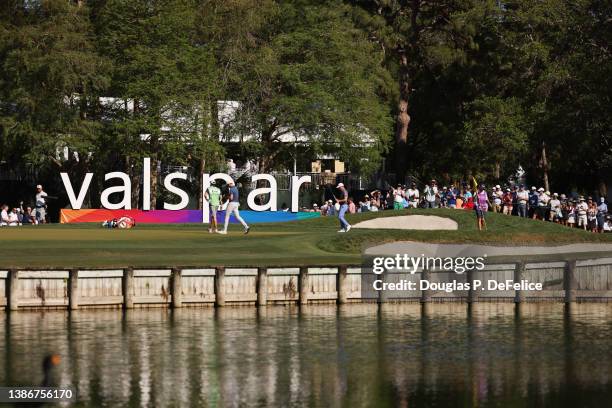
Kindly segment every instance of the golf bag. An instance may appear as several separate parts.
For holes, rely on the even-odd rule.
[[[135,220],[132,218],[128,216],[123,216],[117,219],[107,220],[102,223],[102,226],[108,228],[129,229],[135,226]]]

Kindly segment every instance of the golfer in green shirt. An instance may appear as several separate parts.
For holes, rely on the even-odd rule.
[[[214,232],[217,233],[217,212],[220,206],[221,202],[221,190],[216,186],[216,182],[213,180],[208,188],[205,193],[205,200],[209,201],[211,214],[210,222],[208,231],[210,233]]]

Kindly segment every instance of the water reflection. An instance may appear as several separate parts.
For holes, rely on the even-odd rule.
[[[64,358],[54,378],[58,384],[72,384],[77,390],[80,406],[141,407],[186,406],[377,406],[601,406],[612,397],[612,304],[578,304],[568,308],[561,304],[531,304],[485,303],[470,305],[451,303],[443,304],[359,304],[340,307],[328,306],[202,309],[113,311],[43,312],[23,312],[0,315],[5,340],[0,343],[0,385],[38,384],[41,378],[40,363],[47,352],[57,352]]]

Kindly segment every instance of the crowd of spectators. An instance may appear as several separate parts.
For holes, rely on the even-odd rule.
[[[594,232],[612,232],[612,219],[609,215],[606,200],[602,197],[595,199],[591,197],[553,193],[534,186],[529,189],[522,184],[504,188],[497,185],[488,191],[480,186],[480,195],[485,190],[488,203],[485,210],[512,216],[522,217],[557,223],[570,227],[575,227]],[[394,209],[399,210],[409,208],[444,208],[473,210],[477,207],[482,210],[476,199],[478,192],[468,185],[457,186],[453,184],[439,188],[436,180],[432,180],[420,191],[415,182],[408,185],[399,185],[384,191],[376,190],[364,195],[356,203],[352,196],[348,198],[348,210],[350,214]],[[46,201],[47,195],[39,184],[36,191],[34,208],[25,206],[23,202],[12,208],[5,204],[0,205],[0,226],[36,225],[46,222]],[[326,201],[320,206],[316,203],[303,211],[320,212],[322,216],[337,216],[339,209],[332,199]],[[287,205],[283,204],[282,211],[288,211]]]
[[[575,227],[594,232],[612,232],[612,220],[608,213],[606,200],[602,197],[598,198],[552,193],[542,187],[538,188],[534,186],[529,189],[523,185],[518,185],[502,188],[499,184],[488,190],[485,189],[489,204],[485,210],[511,216],[515,216],[557,223],[570,227]],[[409,208],[444,208],[474,210],[477,205],[475,199],[478,192],[468,185],[457,186],[453,184],[439,188],[436,180],[431,180],[421,191],[414,182],[409,185],[399,185],[384,192],[376,190],[366,195],[356,203],[353,198],[349,198],[349,213],[355,213],[386,210],[393,209],[397,210]],[[337,211],[331,199],[319,206],[315,203],[309,211],[319,212],[324,216],[334,216]]]
[[[17,226],[33,224],[38,224],[35,214],[33,212],[31,207],[23,207],[23,203],[21,203],[20,206],[11,208],[10,209],[8,205],[4,204],[0,206],[0,226]]]
[[[11,208],[6,204],[0,204],[0,227],[9,226],[36,225],[46,223],[46,199],[47,195],[43,190],[42,185],[37,185],[36,190],[34,209],[29,206],[25,206],[23,201],[19,203],[19,205]]]

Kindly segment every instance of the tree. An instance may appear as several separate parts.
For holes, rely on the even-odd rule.
[[[583,0],[572,2],[553,0],[534,2],[523,0],[504,1],[503,17],[500,21],[500,53],[504,53],[512,64],[511,70],[504,79],[505,93],[523,99],[523,105],[533,120],[533,129],[529,137],[532,165],[528,167],[532,179],[545,182],[551,174],[551,184],[567,188],[590,189],[610,179],[612,168],[608,159],[611,151],[612,125],[608,112],[612,87],[610,77],[612,67],[609,47],[612,4],[595,0]]]
[[[41,172],[50,166],[57,174],[58,170],[67,171],[74,175],[81,175],[90,169],[89,154],[99,136],[100,126],[95,110],[98,93],[109,83],[106,75],[107,61],[96,53],[92,41],[92,32],[88,17],[88,9],[75,3],[62,0],[45,0],[40,2],[11,1],[0,15],[0,159],[9,162],[14,168],[24,170],[26,163]],[[68,160],[62,158],[64,149],[69,149]]]
[[[210,106],[215,99],[216,69],[212,47],[199,32],[197,0],[173,0],[153,2],[145,0],[110,0],[100,4],[95,17],[99,52],[110,57],[113,62],[113,74],[109,94],[116,98],[114,103],[107,107],[106,112],[110,119],[107,132],[115,141],[114,145],[124,158],[123,168],[130,172],[134,186],[139,185],[143,157],[150,157],[152,162],[150,208],[155,209],[158,195],[157,183],[160,165],[164,160],[177,164],[185,164],[196,156],[202,158],[209,146],[216,153],[218,142],[208,136],[211,122]],[[134,201],[138,196],[138,191],[134,191]]]
[[[430,74],[432,69],[439,67],[447,68],[456,62],[464,59],[466,49],[473,45],[472,38],[474,31],[472,24],[473,15],[479,15],[479,8],[471,1],[450,0],[438,1],[412,0],[407,1],[391,0],[354,0],[349,2],[356,5],[355,14],[358,21],[369,30],[371,39],[386,53],[385,63],[393,73],[398,85],[397,92],[395,143],[395,164],[397,175],[401,178],[406,174],[408,159],[408,140],[409,126],[412,120],[410,113],[415,103],[413,99],[414,91],[421,87],[421,78]]]
[[[469,104],[469,118],[465,123],[463,147],[469,161],[476,164],[473,168],[480,172],[484,170],[491,174],[498,182],[501,178],[503,165],[506,174],[513,174],[520,164],[520,159],[524,157],[528,147],[529,124],[519,100],[513,98],[503,99],[496,97],[482,97]]]
[[[259,158],[261,172],[271,170],[280,165],[275,159],[291,144],[282,142],[290,137],[299,145],[308,145],[313,154],[328,151],[349,162],[352,168],[366,171],[375,169],[387,144],[389,129],[389,113],[378,93],[381,83],[388,79],[379,64],[380,54],[367,39],[366,34],[353,25],[348,8],[338,1],[278,1],[263,9],[262,24],[244,35],[242,46],[228,47],[221,63],[230,67],[228,99],[240,101],[234,120],[225,126],[224,135],[238,137],[243,141],[257,141],[246,145],[255,149],[250,153]]]
[[[373,171],[390,146],[395,131],[395,166],[400,179],[408,170],[416,176],[462,178],[472,172],[495,180],[507,176],[520,162],[534,183],[549,178],[554,188],[601,189],[612,179],[612,125],[609,113],[612,71],[610,56],[612,3],[595,0],[489,0],[485,1],[369,0],[132,0],[6,0],[0,10],[0,163],[22,170],[28,166],[55,176],[62,169],[79,181],[85,172],[95,171],[99,178],[91,185],[93,198],[104,183],[101,175],[114,169],[128,172],[132,178],[133,206],[139,203],[143,156],[153,158],[151,207],[155,209],[160,163],[186,166],[194,179],[206,171],[221,171],[225,149],[219,138],[238,142],[246,158],[258,159],[263,171],[282,169],[295,156],[303,163],[322,154],[333,154],[348,162],[351,170]],[[232,120],[218,122],[218,100],[239,102]]]

